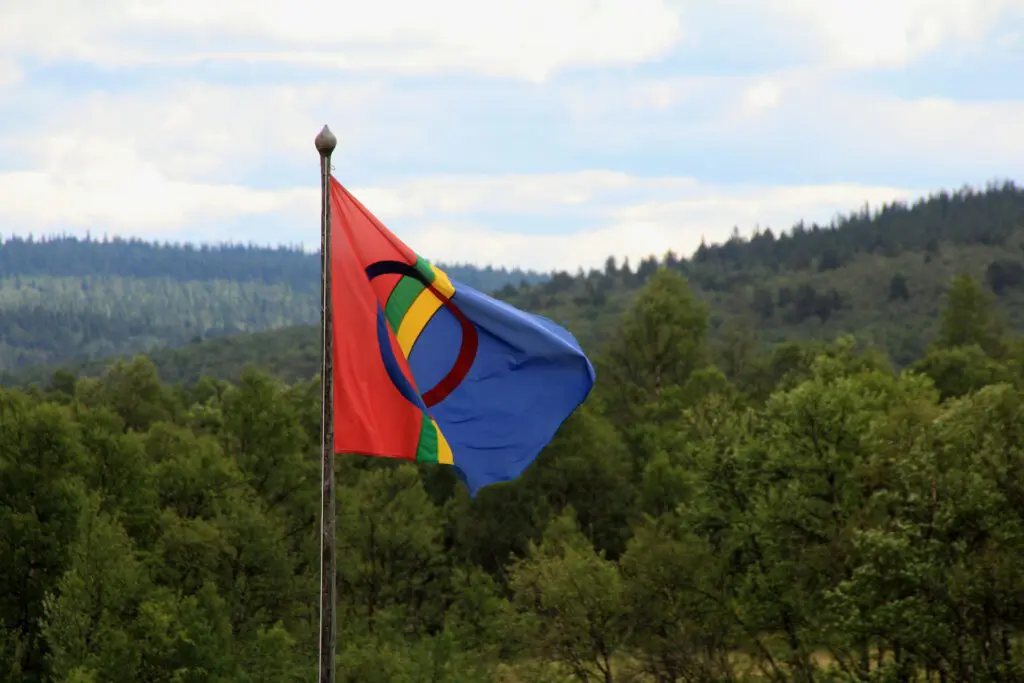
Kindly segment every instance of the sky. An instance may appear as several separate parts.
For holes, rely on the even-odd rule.
[[[148,240],[302,245],[314,249],[319,245],[319,167],[313,139],[325,123],[338,137],[334,175],[411,247],[432,260],[548,270],[600,266],[608,255],[636,259],[671,250],[688,256],[704,237],[709,243],[766,228],[786,230],[799,220],[824,224],[848,211],[1024,175],[1024,0],[431,0],[0,0],[0,235],[130,235]]]

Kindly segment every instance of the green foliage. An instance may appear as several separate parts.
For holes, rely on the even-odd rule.
[[[133,669],[132,635],[124,629],[144,595],[146,576],[137,556],[132,540],[114,517],[100,511],[100,496],[96,493],[84,505],[79,523],[79,537],[70,547],[68,568],[44,603],[45,616],[42,622],[42,632],[50,648],[50,671],[59,679],[81,677],[83,669],[92,672],[102,680],[115,680]]]
[[[895,367],[871,339],[791,340],[766,349],[743,323],[723,323],[718,338],[708,336],[718,315],[677,271],[645,260],[635,272],[611,260],[601,278],[645,283],[596,352],[598,387],[522,477],[469,496],[447,468],[338,456],[338,681],[425,683],[564,683],[879,682],[1008,683],[1024,679],[1024,345],[1001,324],[1006,298],[992,298],[970,275],[953,278],[933,331],[909,368]],[[0,680],[18,683],[126,681],[247,683],[312,680],[317,669],[320,480],[318,383],[307,378],[288,383],[252,366],[225,380],[201,375],[187,386],[168,386],[150,358],[139,357],[112,364],[92,377],[60,371],[42,388],[0,390]],[[738,240],[722,248],[703,246],[698,266],[749,257]],[[834,275],[856,264],[839,250],[823,262],[806,264],[816,277]],[[899,258],[901,246],[878,235],[880,250]],[[920,300],[916,277],[907,274],[908,301]],[[800,252],[777,248],[790,263],[802,263]],[[549,290],[576,286],[559,276]],[[927,248],[935,264],[948,250]]]
[[[672,254],[644,259],[635,268],[610,258],[603,269],[550,275],[457,265],[445,266],[454,279],[567,325],[589,351],[620,335],[620,323],[641,289],[661,269],[685,275],[696,300],[715,312],[708,322],[709,340],[725,343],[736,328],[749,330],[748,346],[800,340],[827,341],[852,332],[903,368],[920,358],[938,334],[945,290],[954,274],[969,274],[999,298],[1011,329],[1024,330],[1024,228],[1018,220],[1024,207],[1024,191],[1011,182],[936,194],[911,206],[899,202],[853,213],[826,226],[797,224],[787,231],[766,229],[745,240],[737,234],[723,245],[703,245],[688,261]],[[47,382],[56,366],[66,366],[81,374],[102,375],[112,356],[149,352],[164,381],[193,383],[207,374],[236,382],[247,364],[264,367],[288,382],[313,377],[318,370],[319,257],[290,249],[263,249],[233,245],[202,248],[134,242],[85,242],[63,239],[46,242],[9,241],[0,246],[0,383]],[[719,366],[732,379],[734,368]]]
[[[316,322],[319,316],[320,255],[293,248],[270,249],[239,245],[206,246],[155,244],[138,241],[61,238],[39,241],[14,237],[0,243],[0,370],[149,351],[157,347],[181,346],[197,340]],[[546,277],[533,272],[454,264],[442,265],[452,278],[483,291],[493,291],[505,286],[546,281]]]
[[[667,270],[660,270],[655,275],[624,319],[607,352],[607,361],[601,369],[607,373],[608,401],[612,412],[623,424],[635,418],[637,409],[657,400],[665,387],[685,385],[691,374],[706,363],[707,309],[695,300],[684,277]]]
[[[943,313],[936,345],[942,348],[964,347],[976,344],[985,352],[992,355],[999,355],[1002,351],[1003,330],[996,312],[993,297],[983,290],[979,282],[968,275],[959,274],[951,281],[947,294],[948,303]]]
[[[553,521],[545,532],[541,543],[530,547],[526,557],[511,567],[510,586],[515,595],[514,606],[517,612],[510,628],[518,641],[526,645],[526,652],[553,662],[564,669],[582,683],[614,680],[616,668],[615,658],[623,648],[629,629],[622,577],[616,565],[597,554],[580,532],[571,507]]]

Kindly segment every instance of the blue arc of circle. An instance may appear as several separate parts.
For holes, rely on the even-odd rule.
[[[421,397],[415,390],[403,372],[393,351],[389,334],[388,324],[382,308],[378,302],[377,313],[377,340],[384,366],[389,377],[404,398],[425,412],[427,408]]]

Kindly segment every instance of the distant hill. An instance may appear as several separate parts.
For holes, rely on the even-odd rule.
[[[137,240],[99,240],[62,237],[42,240],[11,238],[0,244],[0,370],[146,351],[244,332],[253,332],[315,322],[319,315],[320,256],[292,248],[267,248],[229,244],[206,246],[149,243]],[[440,264],[454,278],[483,291],[492,291],[506,285],[542,281],[548,276],[534,272],[457,264]]]
[[[682,271],[712,312],[713,335],[721,337],[729,330],[743,330],[766,344],[788,339],[831,339],[847,332],[886,351],[895,364],[904,365],[921,356],[935,334],[946,286],[955,273],[968,273],[982,280],[995,294],[1010,327],[1024,330],[1024,189],[1008,182],[980,188],[938,193],[913,204],[893,203],[872,211],[862,210],[823,226],[798,224],[788,231],[764,230],[747,239],[738,235],[721,245],[701,245],[689,259],[670,253],[632,264],[609,258],[604,268],[570,275],[564,271],[547,276],[497,271],[491,282],[497,296],[524,309],[539,312],[571,328],[586,349],[595,349],[615,331],[620,316],[649,277],[661,266]],[[147,282],[136,274],[125,273],[106,279],[92,306],[116,312],[110,320],[151,320],[156,328],[141,324],[124,332],[139,340],[149,331],[153,344],[182,344],[188,334],[171,327],[194,319],[223,336],[248,323],[251,329],[283,327],[302,298],[271,275],[257,287],[249,280],[219,280],[216,286],[156,278]],[[250,335],[237,335],[151,353],[165,380],[190,382],[204,373],[234,379],[246,363],[258,364],[287,379],[312,376],[319,368],[319,340],[316,328],[308,325]],[[90,362],[77,361],[69,366],[91,375],[107,364],[95,346],[103,338],[101,324],[96,335],[81,340],[94,345]],[[8,373],[6,382],[42,381],[53,371],[52,363]],[[256,251],[268,260],[296,258],[295,251]],[[174,313],[165,326],[155,305],[160,302]],[[304,323],[317,320],[315,304],[302,313]],[[318,260],[303,255],[312,265],[311,281],[316,283]],[[234,301],[249,317],[234,316]],[[60,318],[55,312],[47,325],[57,325]],[[74,300],[78,294],[65,293],[62,300]],[[224,247],[225,254],[245,248]],[[207,250],[193,249],[202,259]]]
[[[952,193],[943,191],[911,204],[895,202],[870,211],[865,209],[825,225],[800,223],[782,234],[767,228],[747,239],[737,235],[722,245],[701,245],[689,260],[669,254],[630,265],[609,259],[604,269],[574,276],[556,272],[548,282],[500,291],[511,302],[564,322],[581,338],[595,345],[606,338],[638,289],[660,265],[682,271],[710,307],[714,329],[747,328],[768,344],[786,339],[831,339],[847,332],[884,350],[900,366],[920,356],[935,333],[945,288],[954,274],[964,272],[980,279],[995,293],[1011,327],[1024,330],[1024,189],[1008,182],[990,185],[982,190],[967,188]]]
[[[159,375],[167,382],[191,384],[203,376],[237,380],[246,366],[252,365],[264,368],[276,377],[290,382],[312,378],[319,371],[321,360],[321,345],[319,325],[304,325],[247,334],[238,334],[191,343],[179,347],[154,349],[147,354],[157,368]],[[114,356],[49,365],[28,366],[0,373],[0,385],[48,384],[55,370],[62,369],[83,376],[99,376],[118,356]]]

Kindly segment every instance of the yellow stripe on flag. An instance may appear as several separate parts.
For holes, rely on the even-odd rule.
[[[436,422],[434,420],[434,424],[437,436],[437,449],[438,463],[442,464],[451,465],[454,463],[453,453],[450,446]]]
[[[404,355],[408,359],[414,344],[430,320],[443,303],[430,289],[424,289],[419,294],[402,319],[397,335],[397,340]]]
[[[455,290],[449,278],[445,272],[435,266],[431,265],[435,276],[434,281],[430,284],[442,294],[449,299],[453,297],[455,293]]]

